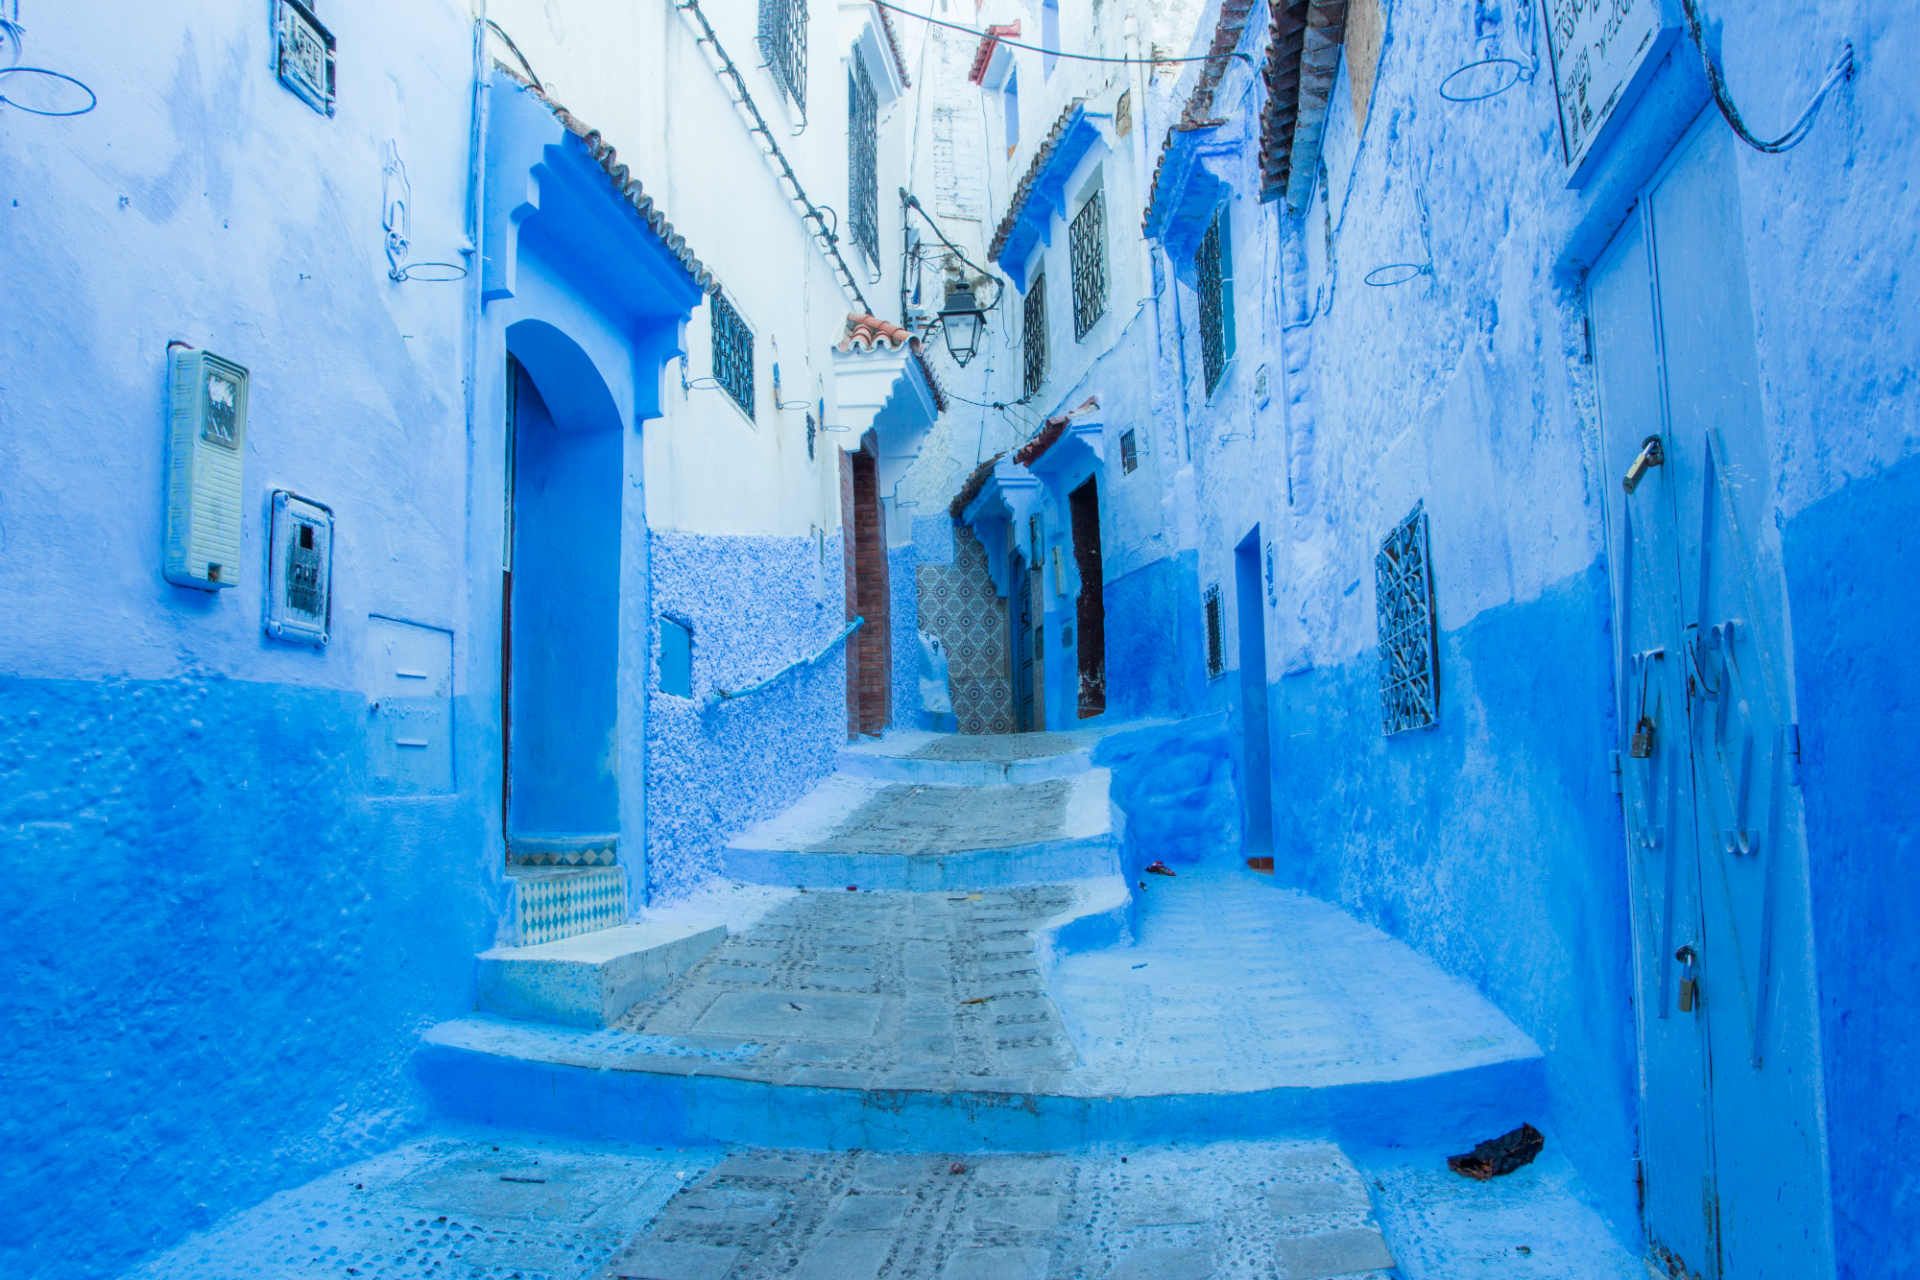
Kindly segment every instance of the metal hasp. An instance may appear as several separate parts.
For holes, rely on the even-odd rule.
[[[1623,488],[1627,493],[1633,493],[1649,470],[1664,465],[1666,460],[1662,438],[1656,433],[1646,438],[1639,453],[1630,465],[1622,480]]]
[[[1379,653],[1379,679],[1383,735],[1389,736],[1408,730],[1429,727],[1437,722],[1438,681],[1436,636],[1429,562],[1428,522],[1422,502],[1388,533],[1376,556],[1376,601]]]

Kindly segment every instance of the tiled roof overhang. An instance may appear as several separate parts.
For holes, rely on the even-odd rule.
[[[924,344],[905,327],[869,314],[853,313],[848,316],[845,329],[836,349],[844,352],[896,351],[903,347],[910,348],[914,361],[924,378],[936,412],[944,412],[950,407],[946,394],[925,354]]]
[[[963,520],[965,511],[983,491],[998,462],[1005,456],[1004,451],[993,455],[981,463],[962,484],[949,506],[949,513],[955,521]]]
[[[1027,170],[1014,191],[1006,213],[989,246],[989,259],[1006,272],[1020,291],[1026,289],[1025,266],[1036,244],[1051,243],[1050,217],[1066,210],[1066,182],[1093,146],[1101,140],[1099,128],[1086,109],[1084,98],[1069,103],[1037,149]]]
[[[874,7],[888,49],[894,65],[897,70],[902,87],[912,87],[904,56],[897,33],[887,9],[877,4]]]
[[[605,137],[540,88],[509,67],[495,63],[496,76],[513,89],[538,102],[547,109],[604,174],[614,193],[635,211],[646,226],[704,293],[717,290],[718,282],[674,227],[653,197],[646,192],[640,180],[620,160],[616,149]]]
[[[1260,152],[1263,201],[1285,196],[1290,207],[1298,208],[1311,189],[1325,128],[1326,117],[1343,47],[1348,0],[1276,0],[1272,14],[1270,44],[1265,72],[1267,99],[1262,122]]]
[[[1214,112],[1214,97],[1220,82],[1243,39],[1257,0],[1222,0],[1212,39],[1195,83],[1179,116],[1166,134],[1150,187],[1149,203],[1143,214],[1143,227],[1152,228],[1170,159],[1182,135],[1213,128],[1222,123]]]
[[[987,28],[979,46],[968,76],[970,83],[982,85],[1001,39],[1017,38],[1021,31],[1020,23],[1016,21],[1011,23],[992,25]]]

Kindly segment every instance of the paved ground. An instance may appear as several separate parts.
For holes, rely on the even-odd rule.
[[[617,1029],[653,1037],[675,1037],[700,1049],[731,1049],[728,1073],[783,1082],[949,1088],[987,1078],[1027,1080],[1067,1070],[1074,1056],[1037,969],[1033,931],[1075,900],[1071,888],[1055,886],[973,894],[803,893],[770,912],[758,925],[731,937],[664,992],[633,1009]]]
[[[830,777],[787,810],[750,829],[732,842],[735,847],[810,853],[876,853],[907,856],[945,854],[1104,836],[1110,828],[1106,772],[1096,769],[1068,778],[998,786],[939,785],[890,782],[843,776]]]
[[[1538,1055],[1538,1047],[1469,984],[1446,974],[1412,949],[1325,902],[1274,887],[1269,879],[1237,869],[1183,871],[1178,878],[1145,877],[1136,945],[1065,956],[1048,985],[1082,1061],[1076,1083],[1091,1091],[1172,1092],[1221,1091],[1285,1084],[1327,1085],[1412,1078]]]
[[[1238,870],[1149,879],[1138,919],[1139,945],[1067,955],[1050,976],[1039,931],[1086,908],[1078,904],[1101,889],[1098,882],[972,893],[803,893],[784,899],[606,1032],[584,1032],[522,1024],[468,1023],[474,1037],[498,1051],[593,1066],[632,1067],[791,1084],[1104,1097],[1211,1093],[1405,1080],[1537,1056],[1537,1047],[1482,997],[1405,946],[1332,907]]]
[[[1059,755],[1089,747],[1096,738],[1091,734],[1036,733],[1008,735],[933,735],[930,741],[917,743],[903,753],[913,758],[946,761],[980,761],[1002,763]]]
[[[1577,1197],[1573,1177],[1551,1148],[1534,1166],[1489,1184],[1472,1183],[1447,1172],[1437,1156],[1354,1165],[1324,1143],[1240,1143],[1070,1158],[1050,1157],[625,1149],[458,1133],[421,1140],[275,1196],[137,1268],[128,1280],[465,1280],[767,1280],[906,1280],[1176,1280],[1382,1277],[1391,1256],[1404,1280],[1630,1280],[1645,1274]]]

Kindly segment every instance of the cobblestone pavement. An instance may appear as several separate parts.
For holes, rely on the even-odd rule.
[[[1052,838],[1066,828],[1068,804],[1075,784],[1063,779],[992,788],[899,784],[885,786],[856,808],[833,833],[804,845],[804,851],[857,853],[881,850],[918,854],[1001,848]]]
[[[418,1142],[286,1191],[184,1243],[133,1272],[128,1280],[288,1280],[293,1277],[386,1280],[910,1280],[1294,1280],[1383,1275],[1391,1256],[1373,1222],[1366,1184],[1338,1149],[1326,1143],[1233,1144],[1070,1158],[1051,1156],[892,1155],[748,1150],[735,1152],[625,1151],[460,1135]]]
[[[1074,1062],[1071,1048],[1037,966],[1033,932],[1075,900],[1071,888],[1054,886],[968,894],[804,893],[774,909],[757,926],[729,938],[665,991],[631,1010],[612,1033],[674,1038],[690,1048],[727,1051],[727,1073],[788,1083],[877,1085],[926,1088],[1033,1086],[1034,1078],[1062,1073]]]
[[[1076,735],[1036,732],[1010,735],[938,735],[906,752],[911,758],[928,760],[1001,763],[1059,755],[1091,746],[1096,737],[1085,733]]]
[[[747,1151],[734,1154],[671,1200],[646,1235],[607,1263],[601,1280],[1150,1280],[1297,1280],[1384,1275],[1393,1259],[1373,1220],[1365,1182],[1337,1148],[1326,1143],[1234,1144],[1090,1157],[837,1154]]]

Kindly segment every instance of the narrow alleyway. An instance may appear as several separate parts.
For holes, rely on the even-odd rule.
[[[1537,1116],[1545,1101],[1539,1049],[1480,995],[1379,931],[1219,856],[1164,874],[1126,875],[1098,733],[961,738],[911,734],[847,749],[839,771],[790,808],[734,841],[731,886],[612,931],[488,954],[481,1013],[433,1029],[421,1070],[447,1116],[495,1135],[421,1143],[274,1200],[140,1272],[145,1279],[261,1274],[520,1275],[636,1280],[1180,1278],[1457,1277],[1525,1257],[1531,1276],[1614,1277],[1632,1273],[1555,1156],[1495,1191],[1423,1176],[1447,1150]],[[652,975],[606,1026],[578,1026],[558,983],[648,961]],[[546,1130],[545,1142],[497,1137]]]

